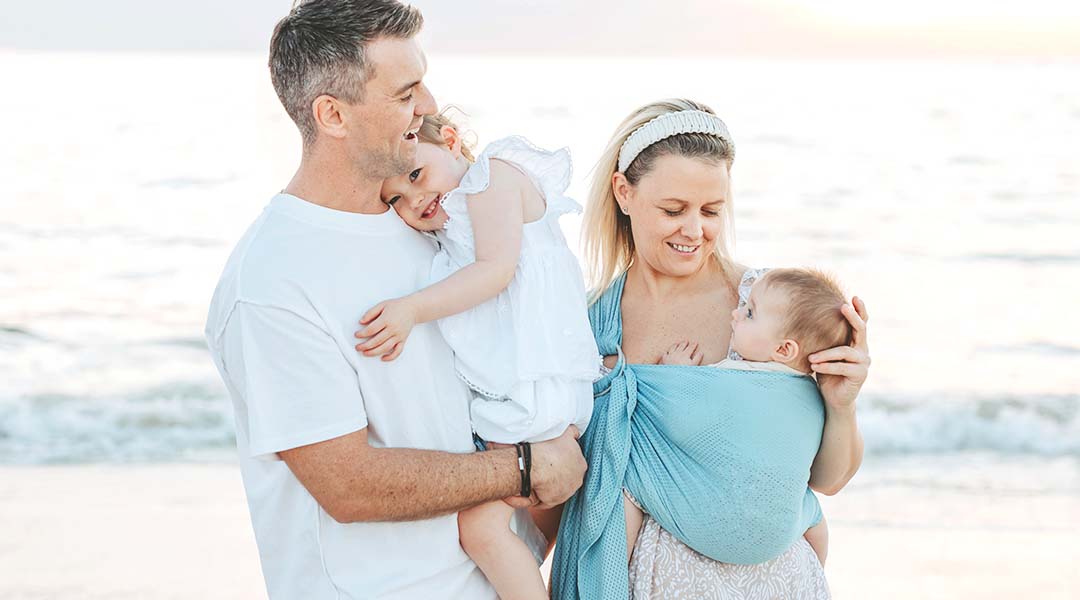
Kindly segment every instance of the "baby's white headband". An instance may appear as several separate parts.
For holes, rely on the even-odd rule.
[[[730,143],[731,137],[725,124],[719,117],[707,112],[696,110],[684,110],[658,116],[638,128],[625,140],[620,149],[618,161],[618,171],[624,172],[638,155],[647,148],[661,140],[676,135],[690,133],[701,133],[714,135]]]

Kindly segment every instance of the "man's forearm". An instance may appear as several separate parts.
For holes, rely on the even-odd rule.
[[[821,445],[811,468],[810,487],[827,495],[834,495],[847,484],[857,471],[861,464],[863,453],[863,441],[857,425],[854,406],[849,409],[835,410],[827,409],[826,420]]]
[[[466,454],[399,448],[374,448],[368,445],[365,431],[280,453],[292,471],[324,509],[338,522],[418,520],[452,513],[484,502],[516,495],[520,490],[520,477],[514,448],[506,448]]]
[[[500,449],[468,454],[458,454],[408,449],[373,449],[371,458],[379,467],[368,476],[366,486],[377,491],[357,504],[355,521],[406,521],[433,517],[455,512],[486,502],[516,495],[520,492],[520,474],[517,464],[517,452],[513,449]]]

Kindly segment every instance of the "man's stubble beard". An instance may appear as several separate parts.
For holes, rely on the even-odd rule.
[[[358,168],[365,178],[375,180],[382,180],[404,174],[411,170],[415,161],[415,150],[410,157],[405,157],[390,148],[383,148],[376,152],[371,152],[361,156],[358,162]]]

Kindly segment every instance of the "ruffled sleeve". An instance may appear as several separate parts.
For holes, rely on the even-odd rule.
[[[449,242],[470,253],[475,251],[473,231],[466,201],[468,195],[482,192],[490,186],[491,159],[496,158],[515,165],[530,177],[544,197],[546,204],[546,210],[542,220],[557,219],[564,214],[581,212],[581,205],[565,195],[572,178],[572,161],[568,148],[551,151],[541,149],[521,136],[511,136],[494,141],[487,146],[468,170],[457,188],[449,193],[443,200],[443,207],[449,217],[442,234]]]

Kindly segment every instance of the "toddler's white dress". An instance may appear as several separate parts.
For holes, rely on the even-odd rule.
[[[433,262],[432,281],[438,281],[475,261],[475,241],[466,196],[484,191],[489,185],[491,159],[501,159],[527,174],[547,202],[543,217],[523,226],[520,258],[512,281],[498,296],[464,312],[438,320],[441,332],[455,353],[456,371],[475,393],[471,405],[472,428],[483,440],[504,443],[541,441],[557,437],[573,422],[583,431],[592,413],[592,381],[598,377],[597,349],[587,315],[586,293],[579,262],[568,246],[558,222],[560,216],[582,208],[565,194],[573,171],[568,150],[550,152],[537,148],[522,137],[508,137],[489,144],[462,178],[459,187],[444,196],[442,204],[449,218],[444,230],[435,233],[441,247]]]

